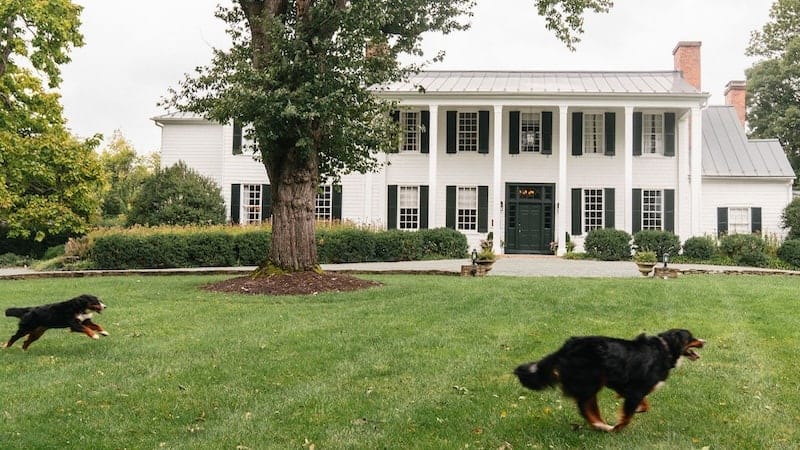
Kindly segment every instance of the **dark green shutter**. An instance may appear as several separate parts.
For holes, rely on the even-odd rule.
[[[456,212],[457,202],[456,198],[457,192],[457,186],[446,186],[446,227],[452,229],[456,229]]]
[[[387,229],[397,229],[397,219],[398,197],[398,185],[388,185],[387,190]]]
[[[241,122],[234,120],[233,127],[233,135],[232,150],[232,154],[238,155],[243,153],[242,148],[243,133],[242,132],[242,126]]]
[[[632,228],[631,232],[634,234],[641,230],[642,208],[642,189],[632,189]]]
[[[579,112],[574,112],[572,115],[572,155],[578,156],[582,155],[583,145],[583,113]]]
[[[664,230],[674,233],[675,227],[675,189],[664,189]]]
[[[266,184],[261,184],[261,203],[262,201],[261,210],[261,218],[262,222],[267,221],[271,218],[271,189],[270,185]]]
[[[400,119],[400,111],[398,110],[392,110],[390,114],[391,117],[394,123],[399,123]]]
[[[643,116],[641,112],[633,112],[633,122],[632,126],[633,128],[633,137],[632,135],[633,143],[633,155],[638,156],[642,155],[643,123]]]
[[[676,144],[676,140],[675,138],[676,134],[675,130],[676,126],[675,119],[675,113],[664,113],[664,156],[675,156]]]
[[[615,228],[615,188],[604,188],[604,222],[605,228]]]
[[[482,110],[478,112],[479,120],[479,134],[478,138],[479,140],[478,153],[483,154],[487,154],[489,151],[489,122],[490,112],[486,110]]]
[[[478,232],[484,233],[488,231],[488,186],[478,186],[478,222],[477,226],[478,228]]]
[[[419,209],[420,207],[419,216],[419,229],[427,229],[429,226],[429,186],[425,185],[421,185],[419,188]]]
[[[342,216],[342,185],[332,185],[332,220],[341,220]]]
[[[424,110],[426,111],[421,111],[421,125],[422,127],[420,135],[421,143],[421,153],[425,154],[429,153],[430,145],[429,139],[430,139],[429,131],[430,123],[430,111]]]
[[[511,111],[509,114],[509,154],[520,154],[520,138],[519,134],[520,130],[520,111]]]
[[[611,112],[604,113],[605,149],[605,156],[615,156],[615,134],[616,128],[615,117],[615,113]]]
[[[457,111],[446,111],[446,134],[447,138],[446,147],[446,153],[457,153]]]
[[[541,124],[542,144],[542,148],[541,153],[548,155],[552,154],[553,120],[553,113],[549,111],[541,112]]]
[[[240,202],[241,188],[241,184],[231,184],[231,196],[230,209],[231,223],[236,224],[240,224],[240,210],[241,206]]]
[[[571,227],[573,236],[577,236],[582,235],[582,189],[578,188],[574,188],[571,190],[572,216],[572,225]]]
[[[763,234],[762,225],[762,209],[759,207],[752,207],[751,210],[751,233],[761,235]]]
[[[718,237],[721,237],[728,234],[728,208],[720,207],[717,210],[717,225]]]

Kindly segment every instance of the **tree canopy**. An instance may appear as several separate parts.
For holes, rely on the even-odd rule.
[[[753,32],[747,51],[748,55],[763,58],[746,71],[747,81],[747,118],[752,138],[777,138],[782,145],[796,173],[800,175],[800,0],[777,0],[772,5],[769,20],[760,31]]]
[[[100,142],[99,135],[82,141],[73,137],[66,128],[59,95],[52,90],[60,84],[60,65],[69,61],[69,50],[84,44],[79,29],[80,7],[67,0],[8,0],[0,3],[0,120],[0,235],[41,240],[50,235],[66,235],[86,232],[89,223],[97,214],[105,181],[103,171],[93,150]]]
[[[210,64],[187,76],[171,94],[166,104],[181,110],[195,112],[221,123],[237,122],[248,125],[247,137],[254,143],[252,149],[264,163],[272,190],[273,238],[269,259],[272,264],[286,270],[312,270],[317,263],[314,241],[314,199],[319,183],[353,171],[364,172],[377,168],[376,153],[392,150],[396,144],[396,127],[388,114],[394,104],[375,95],[369,88],[402,78],[419,66],[401,64],[399,55],[423,56],[421,37],[426,32],[448,33],[468,28],[474,0],[431,1],[427,0],[237,0],[232,7],[219,9],[217,15],[227,23],[233,46],[228,50],[216,50]],[[606,11],[611,5],[611,0],[532,0],[540,13],[547,18],[547,27],[571,47],[582,30],[582,13],[587,9]]]

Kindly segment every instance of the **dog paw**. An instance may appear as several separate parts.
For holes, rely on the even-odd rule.
[[[100,334],[104,336],[109,336],[109,333],[105,331],[101,331]]]
[[[100,339],[99,335],[97,334],[95,334],[91,336],[91,338],[96,340]]]

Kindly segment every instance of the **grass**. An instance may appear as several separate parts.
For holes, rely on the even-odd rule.
[[[647,448],[793,448],[800,439],[800,391],[797,386],[800,318],[796,304],[798,280],[791,277],[685,276],[676,280],[527,278],[491,277],[480,279],[425,276],[370,276],[385,283],[383,287],[353,293],[274,298],[207,293],[198,286],[221,277],[175,276],[60,279],[0,282],[0,308],[64,299],[85,292],[98,294],[110,307],[98,320],[112,335],[97,342],[62,330],[50,330],[25,353],[18,344],[0,352],[0,448],[267,449]],[[515,366],[553,351],[570,335],[603,334],[630,338],[641,332],[656,333],[672,327],[685,327],[709,342],[698,362],[686,362],[673,372],[666,386],[650,396],[652,411],[638,415],[627,429],[614,436],[587,429],[571,401],[555,390],[536,392],[524,390],[510,374]],[[613,423],[619,401],[606,391],[600,401],[604,416]],[[17,320],[3,318],[0,340],[14,333]]]

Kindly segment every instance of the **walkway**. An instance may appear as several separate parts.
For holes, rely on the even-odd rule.
[[[635,265],[632,261],[613,261],[569,260],[553,256],[503,256],[497,259],[489,275],[494,276],[530,276],[581,277],[641,277]],[[370,263],[322,264],[323,270],[328,271],[350,273],[394,273],[459,275],[461,265],[471,264],[469,259],[454,260],[410,261]],[[0,279],[46,278],[136,274],[141,275],[176,274],[245,274],[255,269],[251,266],[239,267],[131,270],[71,271],[40,272],[24,268],[0,268]],[[731,266],[721,266],[694,264],[670,264],[671,268],[677,269],[684,273],[731,274],[775,274],[800,275],[800,271],[792,271]]]

